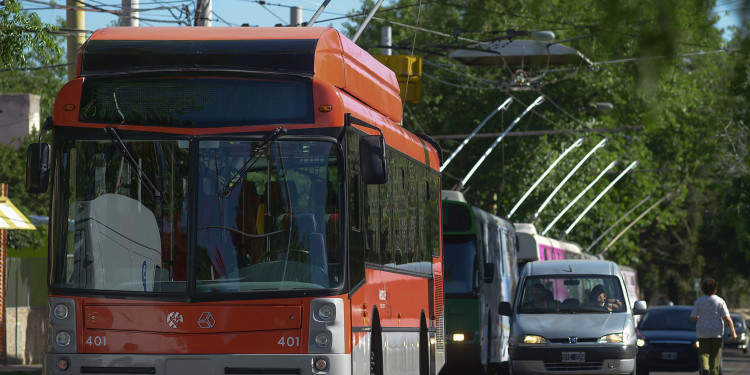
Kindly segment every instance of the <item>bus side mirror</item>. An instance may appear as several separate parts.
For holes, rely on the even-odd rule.
[[[381,135],[368,135],[360,137],[360,166],[362,179],[365,184],[382,184],[387,182],[386,146],[384,137]]]
[[[494,276],[495,268],[493,263],[485,263],[484,266],[484,275],[483,277],[484,283],[490,284],[494,281]]]
[[[37,194],[47,192],[49,183],[49,171],[50,147],[48,143],[38,143],[30,144],[27,150],[26,171],[26,190],[28,193]]]
[[[633,309],[633,315],[641,315],[646,313],[647,311],[647,305],[646,301],[640,300],[635,302],[632,311]]]
[[[500,302],[498,308],[498,314],[504,316],[511,316],[512,314],[512,308],[509,302]]]

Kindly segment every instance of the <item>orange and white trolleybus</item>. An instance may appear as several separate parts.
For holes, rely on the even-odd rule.
[[[42,192],[52,186],[50,213],[49,316],[44,374],[436,374],[444,363],[439,150],[433,139],[401,128],[402,105],[395,74],[332,28],[242,28],[109,28],[96,31],[81,48],[76,65],[76,77],[61,89],[43,131],[52,130],[52,142],[30,145],[27,157],[27,191]]]

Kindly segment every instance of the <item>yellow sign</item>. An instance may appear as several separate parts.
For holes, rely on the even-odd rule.
[[[9,229],[32,230],[36,230],[36,228],[12,203],[7,197],[0,197],[0,229]]]
[[[375,55],[374,57],[393,71],[396,75],[400,89],[402,99],[407,103],[415,104],[421,102],[422,90],[422,84],[421,80],[422,72],[422,56],[386,55]]]

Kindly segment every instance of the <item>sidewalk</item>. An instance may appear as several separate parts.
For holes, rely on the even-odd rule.
[[[36,365],[0,365],[0,374],[5,373],[22,373],[37,374],[41,374],[42,367],[41,363]]]

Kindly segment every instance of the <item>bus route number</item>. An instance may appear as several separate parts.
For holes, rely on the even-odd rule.
[[[98,347],[107,345],[106,340],[106,336],[89,336],[85,341],[86,344],[90,346],[94,346]]]
[[[293,337],[289,336],[291,337],[281,337],[277,344],[283,347],[283,346],[287,346],[291,347],[295,346],[299,346],[299,337]]]

